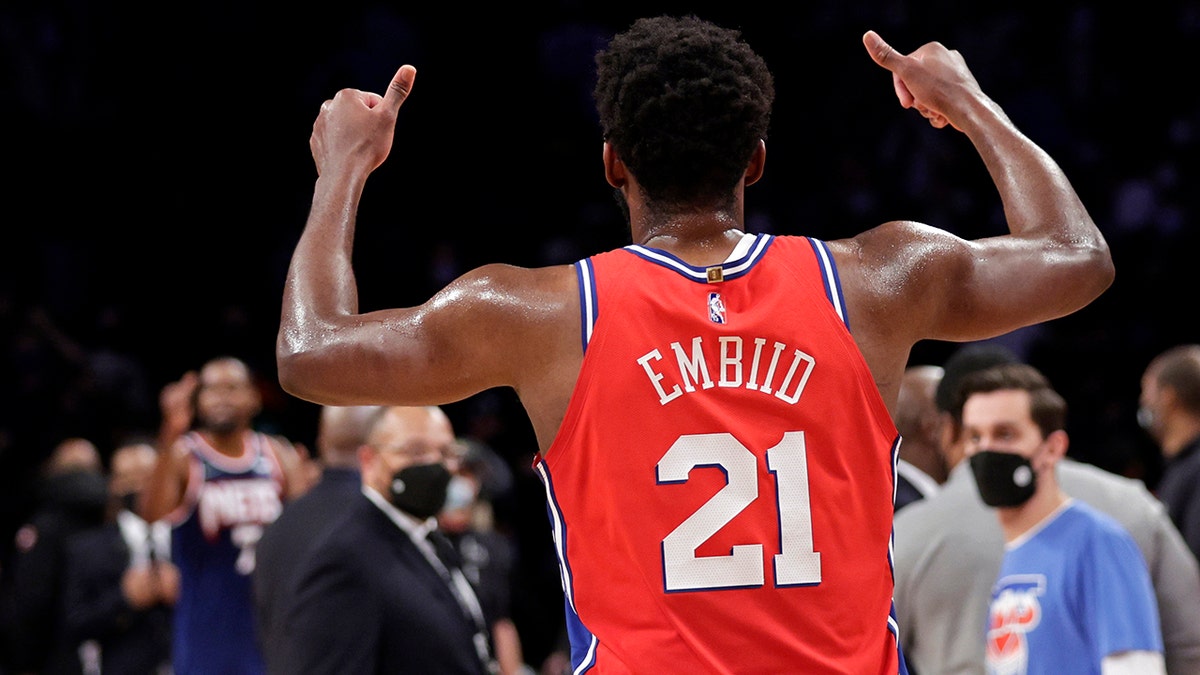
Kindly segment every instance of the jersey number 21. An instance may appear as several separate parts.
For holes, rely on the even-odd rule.
[[[758,462],[754,454],[729,433],[683,435],[677,439],[657,464],[658,483],[685,483],[692,469],[698,467],[718,467],[726,473],[727,484],[662,540],[665,590],[669,592],[764,586],[765,572],[762,543],[734,545],[729,556],[696,556],[696,549],[758,497]],[[780,553],[774,556],[774,586],[816,585],[821,581],[820,553],[813,550],[812,520],[804,432],[786,432],[779,443],[766,452],[767,469],[775,475],[776,501],[780,526]]]

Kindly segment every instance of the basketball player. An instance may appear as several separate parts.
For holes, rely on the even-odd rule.
[[[264,529],[280,514],[284,500],[296,493],[303,481],[297,454],[277,437],[253,429],[252,424],[261,409],[261,396],[244,361],[231,357],[210,359],[198,373],[190,373],[165,387],[160,397],[163,412],[157,462],[143,493],[140,509],[147,522],[165,518],[172,522],[172,560],[180,570],[181,590],[174,612],[172,655],[174,675],[258,675],[265,671],[255,631],[251,576],[255,563],[255,547]]]
[[[571,656],[576,673],[724,672],[905,673],[893,619],[890,548],[897,432],[890,415],[911,347],[921,339],[974,340],[1060,317],[1086,306],[1109,286],[1114,274],[1108,246],[1058,164],[1020,132],[979,86],[960,54],[934,42],[902,55],[871,31],[862,38],[869,56],[889,73],[902,107],[915,108],[936,128],[954,127],[971,140],[1000,193],[1010,234],[972,241],[914,221],[892,221],[842,241],[746,233],[743,192],[763,175],[774,82],[765,62],[735,32],[691,16],[639,19],[598,54],[595,94],[603,135],[603,172],[626,206],[633,244],[562,266],[529,269],[497,264],[470,271],[420,306],[360,313],[352,257],[356,212],[368,175],[389,156],[399,110],[413,89],[416,68],[401,65],[384,95],[345,89],[322,105],[309,142],[318,173],[309,220],[293,255],[284,294],[276,357],[281,383],[290,394],[321,404],[430,404],[456,401],[493,387],[513,387],[528,414],[540,446],[534,467],[544,482],[567,602]],[[520,175],[526,189],[536,191],[535,175]],[[500,67],[497,77],[520,77]]]

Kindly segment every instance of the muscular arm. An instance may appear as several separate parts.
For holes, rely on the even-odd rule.
[[[902,106],[915,108],[936,127],[952,126],[968,136],[998,190],[1010,232],[1006,235],[969,241],[942,230],[906,220],[887,223],[851,239],[830,243],[842,275],[852,325],[876,377],[893,389],[890,403],[911,344],[923,339],[966,341],[998,336],[1015,329],[1067,315],[1089,304],[1112,284],[1114,271],[1107,243],[1057,162],[1016,128],[1000,107],[983,93],[959,54],[933,42],[908,55],[899,54],[871,32],[863,40],[875,61],[890,71]]]
[[[155,466],[140,496],[139,512],[144,519],[151,522],[163,518],[177,508],[183,501],[185,495],[187,479],[187,462],[186,451],[174,446],[160,449]]]
[[[515,387],[542,439],[552,436],[574,379],[568,356],[573,353],[575,372],[583,353],[579,344],[577,284],[571,266],[531,269],[495,264],[467,273],[420,306],[359,313],[357,285],[351,262],[357,210],[367,176],[389,155],[397,113],[416,74],[406,66],[399,71],[385,96],[345,89],[322,107],[310,142],[319,175],[307,224],[294,253],[286,280],[276,355],[281,387],[294,396],[324,405],[389,404],[414,405],[451,403],[495,386]]]

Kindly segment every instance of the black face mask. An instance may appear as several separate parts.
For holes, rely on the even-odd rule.
[[[96,520],[102,520],[109,501],[109,491],[108,482],[104,475],[96,471],[82,470],[72,470],[67,472],[47,477],[41,485],[39,495],[42,501],[70,511],[74,514]]]
[[[1017,507],[1028,501],[1033,495],[1036,489],[1036,475],[1029,460],[1017,454],[1006,452],[984,450],[978,452],[970,457],[970,464],[980,496],[984,503],[992,507]]]
[[[451,475],[447,468],[441,463],[408,466],[394,474],[391,484],[390,494],[392,503],[399,509],[421,519],[426,519],[437,515],[442,509],[445,503]]]

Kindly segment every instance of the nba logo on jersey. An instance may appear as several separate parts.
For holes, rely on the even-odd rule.
[[[726,312],[724,304],[718,292],[710,292],[708,295],[708,311],[710,320],[716,324],[726,324]]]

